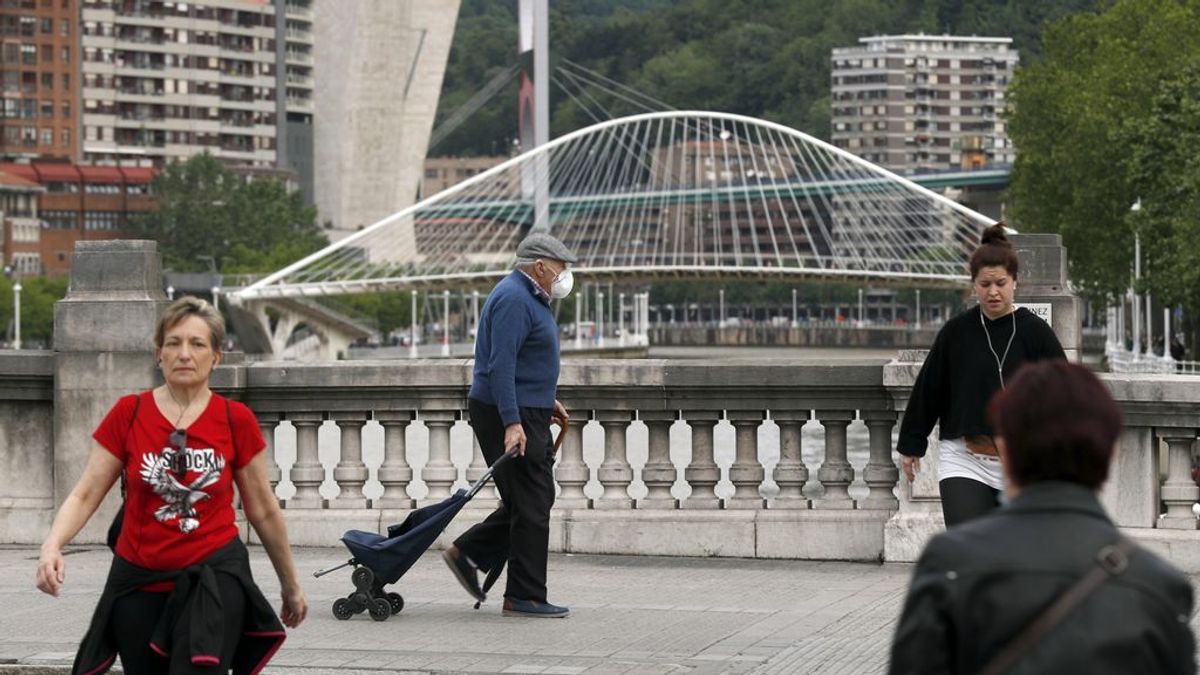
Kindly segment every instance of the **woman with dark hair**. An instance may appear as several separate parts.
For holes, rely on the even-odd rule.
[[[898,446],[905,475],[911,483],[920,467],[920,458],[926,454],[927,440],[936,423],[939,429],[939,485],[945,522],[948,527],[981,515],[998,505],[1003,482],[1000,461],[985,414],[986,403],[1024,363],[1045,359],[1065,359],[1063,348],[1049,325],[1027,309],[1013,307],[1019,269],[1018,256],[1007,238],[1003,224],[998,223],[984,230],[980,245],[969,259],[970,276],[978,304],[950,319],[939,332],[916,381],[901,423]]]
[[[1193,590],[1187,577],[1153,554],[1124,539],[1099,502],[1097,492],[1106,479],[1122,428],[1120,409],[1099,379],[1084,367],[1059,361],[1048,361],[1024,366],[988,407],[1005,473],[1008,504],[988,515],[933,537],[919,559],[892,645],[890,673],[994,673],[1195,674],[1195,642],[1189,624],[1193,607]]]
[[[185,296],[172,304],[160,315],[153,338],[155,358],[165,381],[160,387],[120,398],[93,434],[95,442],[81,477],[60,508],[41,549],[36,576],[38,589],[56,596],[66,578],[67,565],[62,550],[85,525],[119,477],[124,491],[123,517],[115,540],[112,567],[77,655],[72,672],[93,675],[110,669],[119,654],[124,672],[133,675],[194,673],[257,673],[281,645],[285,636],[283,625],[299,626],[308,609],[292,559],[284,517],[267,479],[265,443],[254,414],[245,406],[210,391],[208,378],[219,361],[226,328],[220,314],[205,300]],[[235,484],[248,523],[253,527],[275,568],[283,595],[278,618],[252,578],[247,549],[240,539],[233,502]]]

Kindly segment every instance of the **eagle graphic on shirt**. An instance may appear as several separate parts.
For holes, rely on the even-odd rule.
[[[165,503],[153,513],[157,521],[165,523],[177,518],[180,531],[188,535],[199,527],[195,505],[201,501],[208,499],[212,496],[203,490],[217,481],[224,466],[224,458],[214,455],[211,450],[207,454],[207,461],[196,461],[202,468],[197,478],[186,485],[181,482],[177,475],[187,476],[186,471],[172,471],[177,468],[184,468],[196,458],[186,456],[180,457],[177,448],[167,447],[159,454],[149,453],[143,454],[141,477]]]

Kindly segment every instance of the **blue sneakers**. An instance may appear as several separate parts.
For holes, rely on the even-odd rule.
[[[569,608],[535,601],[514,599],[506,597],[503,604],[502,615],[507,616],[517,616],[535,618],[563,618],[568,616],[570,612]]]

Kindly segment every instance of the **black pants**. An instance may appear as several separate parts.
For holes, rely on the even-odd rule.
[[[961,477],[943,479],[938,483],[943,509],[945,524],[948,528],[986,514],[999,505],[1000,491],[973,479]]]
[[[527,440],[525,455],[504,463],[496,471],[493,478],[501,496],[501,506],[481,522],[475,525],[455,541],[455,546],[485,572],[507,560],[508,567],[505,597],[546,603],[546,580],[550,511],[555,498],[553,474],[553,453],[550,428],[550,409],[520,408],[521,423]],[[492,465],[504,452],[504,426],[497,407],[469,400],[469,420],[488,466]]]
[[[115,601],[110,622],[124,672],[130,675],[167,675],[172,672],[181,672],[187,668],[188,650],[180,648],[165,656],[160,654],[150,647],[151,638],[170,593],[138,591],[119,598]],[[224,615],[224,641],[219,666],[212,668],[212,673],[227,673],[243,630],[245,606],[245,592],[238,580],[226,574],[216,574]]]

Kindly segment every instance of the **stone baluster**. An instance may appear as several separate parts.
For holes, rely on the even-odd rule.
[[[675,509],[678,503],[670,492],[677,476],[677,470],[670,458],[670,429],[676,418],[676,411],[652,410],[639,412],[639,418],[648,426],[648,452],[647,461],[642,471],[642,478],[647,488],[647,495],[636,503],[638,509]]]
[[[563,433],[567,433],[559,450],[559,456],[555,466],[555,477],[561,489],[553,507],[561,509],[587,509],[590,502],[585,493],[584,489],[590,477],[590,469],[583,460],[582,449],[583,428],[588,422],[587,411],[573,411],[572,421]]]
[[[634,502],[627,492],[633,478],[633,470],[627,459],[626,446],[626,431],[632,419],[632,415],[629,411],[610,410],[596,412],[596,419],[604,429],[605,449],[605,457],[596,475],[603,488],[603,494],[593,503],[593,507],[599,509],[615,509],[632,508]]]
[[[325,470],[318,457],[318,431],[323,421],[323,413],[315,412],[297,412],[288,414],[289,420],[296,429],[296,460],[290,471],[290,478],[295,488],[295,495],[287,501],[287,509],[304,508],[320,508],[324,505],[319,489],[325,478]]]
[[[415,418],[414,411],[380,411],[374,416],[384,429],[384,460],[378,471],[378,478],[383,487],[383,492],[380,498],[374,501],[376,507],[394,509],[411,509],[414,505],[414,501],[407,492],[407,487],[411,484],[414,473],[406,458],[406,429]]]
[[[899,471],[892,460],[892,431],[896,418],[896,413],[889,411],[862,411],[861,416],[869,431],[869,459],[862,475],[870,491],[865,499],[859,504],[860,508],[894,510],[899,508],[899,502],[893,490],[899,479]]]
[[[439,502],[450,496],[451,487],[458,477],[457,469],[451,461],[450,452],[450,430],[457,418],[458,412],[451,410],[421,411],[420,416],[429,432],[429,451],[428,460],[421,474],[428,488],[428,492],[424,500],[419,500],[418,505],[422,506]]]
[[[729,475],[734,487],[734,494],[725,501],[724,508],[729,509],[761,509],[765,505],[759,489],[766,475],[758,456],[758,430],[764,418],[763,411],[729,410],[726,417],[735,428],[736,452],[734,463],[730,468]]]
[[[716,495],[716,486],[720,479],[720,469],[714,460],[714,450],[713,431],[721,416],[720,411],[685,411],[685,420],[692,430],[692,458],[684,472],[685,478],[691,488],[690,495],[680,503],[681,508],[690,509],[717,509],[721,507],[721,500]]]
[[[848,489],[854,477],[854,470],[847,458],[847,427],[855,416],[854,411],[817,411],[817,417],[825,429],[824,440],[824,459],[817,473],[818,479],[824,487],[824,494],[822,498],[814,502],[813,507],[825,509],[855,509],[855,501],[849,496]]]
[[[771,412],[771,418],[779,428],[780,440],[780,459],[774,470],[774,479],[779,488],[779,492],[775,499],[770,502],[769,509],[810,509],[810,503],[803,493],[803,489],[809,478],[809,471],[802,459],[802,428],[810,418],[810,412],[806,410],[781,410]]]
[[[256,415],[262,436],[265,442],[264,452],[267,459],[267,477],[273,495],[277,496],[277,488],[282,479],[282,472],[275,453],[275,429],[282,415],[276,413],[265,413]]]
[[[1200,488],[1191,477],[1192,451],[1196,436],[1196,429],[1168,429],[1156,429],[1156,436],[1166,442],[1168,450],[1168,467],[1166,480],[1161,491],[1163,501],[1166,506],[1166,512],[1159,517],[1157,527],[1163,529],[1196,530],[1198,521],[1192,510],[1192,506],[1200,497]]]
[[[333,477],[339,488],[339,495],[328,504],[330,508],[346,509],[355,508],[369,508],[369,503],[362,490],[368,477],[368,470],[362,459],[362,428],[366,423],[369,415],[365,412],[337,412],[330,416],[340,429],[340,459],[333,471]]]
[[[472,429],[471,437],[472,451],[472,457],[466,471],[467,481],[472,484],[486,473],[488,466],[479,442]],[[500,500],[493,480],[490,485],[482,489],[471,501],[469,505],[474,508],[493,510],[499,506]]]

